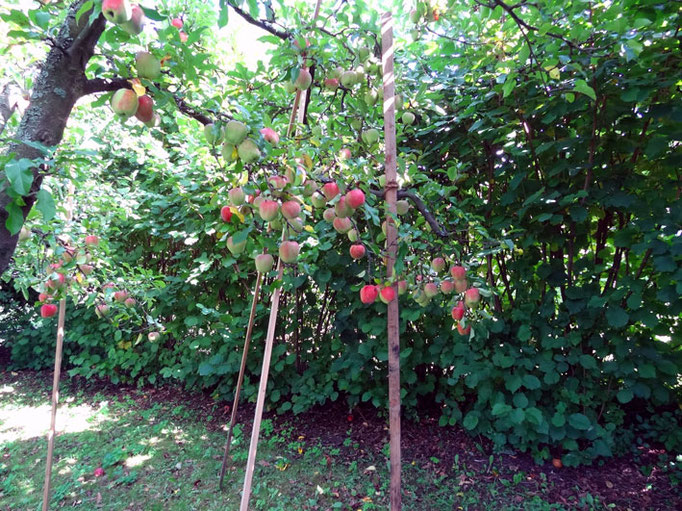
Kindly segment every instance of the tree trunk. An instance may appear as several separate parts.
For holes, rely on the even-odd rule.
[[[14,138],[20,141],[34,141],[48,147],[56,147],[62,139],[64,130],[72,109],[79,98],[86,93],[85,87],[87,80],[84,70],[105,27],[106,21],[100,14],[89,26],[89,13],[83,13],[78,23],[76,23],[76,14],[85,0],[78,0],[72,4],[56,39],[42,66],[31,95],[30,104],[22,118],[20,125]],[[13,200],[7,193],[7,183],[3,178],[3,183],[0,187],[0,275],[7,269],[17,244],[19,234],[11,235],[6,226],[8,215],[6,208]],[[24,197],[25,205],[21,207],[25,219],[33,206],[47,167],[36,163],[33,172],[34,179],[29,195]],[[40,150],[19,141],[9,145],[8,152],[13,153],[16,159],[26,158],[39,162],[44,156]]]

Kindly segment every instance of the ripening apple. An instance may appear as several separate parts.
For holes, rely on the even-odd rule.
[[[323,215],[323,219],[329,223],[333,223],[336,218],[336,214],[334,208],[329,208],[324,211]]]
[[[305,90],[309,88],[312,82],[312,77],[309,71],[305,68],[301,68],[296,79],[294,83],[297,89],[301,90]]]
[[[469,324],[465,327],[463,327],[462,323],[458,321],[457,325],[457,329],[459,334],[465,336],[470,334],[471,330],[471,326]]]
[[[250,139],[245,139],[242,143],[238,145],[237,150],[239,158],[243,160],[244,163],[251,163],[258,160],[261,156],[260,150],[254,141]]]
[[[184,31],[180,31],[179,34],[179,38],[182,43],[183,43],[187,42],[188,38],[188,36]]]
[[[458,321],[462,319],[465,313],[465,309],[458,305],[452,308],[451,313],[453,320]]]
[[[381,289],[379,296],[383,303],[387,304],[395,299],[396,295],[396,290],[391,286],[386,286]]]
[[[245,193],[241,187],[235,187],[228,192],[228,196],[231,204],[235,206],[239,206],[245,203]]]
[[[331,200],[339,194],[339,188],[336,182],[328,182],[323,185],[322,191],[325,196],[327,200]]]
[[[47,288],[50,289],[58,289],[63,287],[66,283],[66,279],[65,275],[61,273],[57,273],[57,277],[52,279],[48,279],[46,283]]]
[[[296,262],[299,254],[300,248],[299,244],[294,241],[285,241],[280,244],[279,251],[279,256],[282,261],[290,264]]]
[[[431,282],[430,282],[426,284],[424,288],[424,292],[427,297],[431,298],[435,297],[438,293],[439,292],[438,287],[435,283]]]
[[[462,293],[466,291],[468,287],[468,281],[465,279],[455,279],[454,282],[455,292],[458,293]]]
[[[325,78],[324,83],[325,87],[330,90],[334,91],[338,88],[339,84],[339,80],[335,78]]]
[[[284,84],[285,91],[289,94],[295,93],[297,89],[295,84],[294,83],[290,81],[286,81]]]
[[[137,5],[133,5],[131,18],[127,21],[121,24],[121,28],[127,32],[132,35],[137,35],[141,33],[144,27],[144,14],[141,8]]]
[[[278,202],[271,200],[263,200],[258,206],[259,210],[259,214],[261,218],[265,221],[269,222],[273,220],[278,216],[279,206]]]
[[[40,292],[38,301],[42,303],[43,302],[49,301],[52,297],[49,294],[45,293],[41,293]]]
[[[348,148],[342,148],[339,152],[339,159],[341,160],[345,160],[350,159],[352,155],[350,149]]]
[[[279,143],[279,137],[278,133],[271,128],[266,127],[259,130],[264,139],[269,143],[274,146]]]
[[[230,207],[228,206],[223,206],[220,211],[221,219],[225,222],[230,222],[232,215],[232,211]]]
[[[375,285],[366,285],[361,288],[360,293],[360,297],[363,304],[370,304],[374,303],[379,293],[379,287]]]
[[[154,80],[160,76],[161,72],[161,65],[159,60],[150,53],[145,51],[141,51],[136,54],[135,63],[138,75],[143,78]]]
[[[350,256],[354,259],[362,259],[365,255],[366,250],[365,249],[364,245],[360,244],[353,244],[355,245],[351,245],[349,252],[350,252]]]
[[[476,308],[480,301],[480,293],[478,289],[474,287],[472,287],[465,292],[464,300],[466,305],[471,308]]]
[[[312,194],[311,199],[312,205],[317,208],[320,208],[325,206],[327,201],[323,195],[316,191]]]
[[[359,239],[358,231],[354,228],[347,232],[347,236],[350,242],[355,242]]]
[[[314,180],[310,179],[306,179],[303,184],[303,189],[302,194],[306,197],[310,197],[316,192],[317,188],[317,184]]]
[[[440,286],[441,291],[445,294],[452,294],[455,289],[454,283],[452,281],[448,280],[445,280],[441,281]]]
[[[450,270],[451,276],[452,274],[453,279],[457,280],[461,280],[466,278],[466,269],[462,266],[452,266]]]
[[[290,220],[298,217],[301,211],[300,204],[296,201],[285,201],[281,207],[282,213],[284,217]]]
[[[126,291],[115,291],[113,297],[114,295],[114,300],[120,303],[124,302],[127,299],[128,295]]]
[[[432,260],[431,264],[431,268],[438,274],[442,273],[446,266],[446,264],[445,260],[441,257],[437,257]]]
[[[404,112],[402,115],[402,122],[407,125],[412,125],[414,122],[416,118],[414,114],[410,112]]]
[[[20,243],[29,239],[31,235],[31,231],[25,227],[22,227],[19,233],[18,240]]]
[[[207,123],[203,128],[204,134],[206,141],[211,147],[220,141],[222,137],[222,131],[218,127],[218,126],[213,123]]]
[[[397,283],[398,287],[398,293],[399,295],[403,295],[407,290],[407,282],[406,280],[402,280]]]
[[[248,133],[248,127],[243,123],[239,121],[234,120],[230,120],[225,127],[224,132],[225,130],[224,138],[225,142],[234,145],[238,145],[243,141],[244,141]]]
[[[272,255],[267,253],[262,253],[257,255],[255,259],[255,264],[256,268],[259,273],[268,273],[272,268],[274,264],[274,259]]]
[[[268,180],[272,187],[276,190],[281,190],[285,188],[288,183],[288,179],[284,176],[276,175],[278,176],[273,176],[268,179]]]
[[[112,109],[117,116],[123,119],[127,119],[135,114],[138,108],[139,103],[137,94],[133,90],[122,88],[116,91],[112,96],[110,104]]]
[[[372,145],[379,141],[380,135],[378,130],[371,127],[370,129],[363,131],[361,135],[362,140],[368,145]]]
[[[154,112],[153,108],[154,104],[153,99],[149,96],[145,94],[145,95],[138,97],[138,107],[135,115],[137,119],[144,123],[146,123],[152,120]]]
[[[351,208],[356,209],[363,205],[365,202],[365,195],[363,191],[359,189],[353,189],[346,193],[346,202]]]
[[[178,18],[174,18],[173,20],[172,18],[171,25],[174,27],[178,29],[182,29],[183,27],[183,23],[182,19]]]
[[[98,246],[99,242],[98,236],[94,235],[89,235],[85,237],[84,242],[86,246]]]
[[[40,313],[42,318],[49,318],[54,316],[57,312],[57,306],[54,304],[43,304],[40,309]]]
[[[299,217],[294,217],[296,218],[289,219],[287,223],[288,223],[289,229],[288,231],[290,235],[297,234],[302,232],[304,225],[303,220]]]
[[[102,0],[102,15],[109,21],[116,24],[121,24],[130,20],[132,16],[132,9],[129,0]]]
[[[147,337],[150,342],[155,342],[159,339],[161,335],[159,332],[155,331],[151,332],[149,332]]]
[[[341,74],[339,79],[342,86],[346,88],[350,88],[357,83],[357,79],[355,71],[346,70]]]
[[[136,302],[136,300],[130,297],[125,299],[124,304],[127,307],[131,307],[135,306]]]
[[[106,315],[109,311],[109,306],[106,304],[100,304],[96,306],[95,311],[97,316],[101,318],[102,317]]]
[[[378,94],[376,90],[372,89],[370,89],[365,93],[363,98],[365,103],[368,107],[373,107],[376,103],[378,99]]]
[[[335,212],[337,217],[344,218],[351,216],[355,212],[347,203],[345,196],[340,197],[340,198],[335,206]]]
[[[336,231],[342,234],[346,233],[352,228],[352,224],[350,218],[337,218],[339,217],[333,219],[333,226]]]
[[[235,243],[231,235],[227,240],[226,245],[229,251],[234,255],[238,255],[242,253],[245,249],[246,245],[246,240],[239,243]]]

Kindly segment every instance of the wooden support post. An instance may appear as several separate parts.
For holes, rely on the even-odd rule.
[[[243,489],[240,507],[240,511],[248,511],[254,469],[260,430],[268,380],[269,370],[274,338],[281,292],[281,286],[278,286],[273,293],[272,298],[270,315],[269,319],[259,388],[250,444],[247,462]],[[283,276],[283,268],[281,259],[278,260],[277,271],[278,275],[277,280],[281,280]]]
[[[398,185],[397,181],[396,160],[397,156],[395,122],[395,91],[394,68],[393,22],[391,12],[385,12],[381,19],[382,63],[384,95],[384,104],[385,172],[385,200],[387,208],[387,278],[391,278],[393,274],[397,250],[397,233],[393,218],[397,215],[396,205]],[[387,326],[388,342],[389,415],[390,431],[390,511],[401,511],[401,437],[400,366],[399,313],[397,291],[396,298],[388,304]]]
[[[235,426],[241,388],[243,382],[249,347],[252,335],[253,327],[255,319],[255,313],[260,292],[260,287],[263,275],[259,272],[255,286],[245,340],[241,362],[240,370],[236,387],[226,444],[220,473],[219,488],[222,489],[223,482],[230,450],[234,425]]]
[[[59,305],[58,324],[56,340],[55,359],[53,381],[52,397],[51,418],[50,429],[48,433],[48,447],[43,496],[42,511],[47,511],[49,507],[51,484],[51,477],[53,458],[56,430],[56,416],[59,398],[59,385],[63,346],[65,315],[66,301],[63,297],[60,301]]]

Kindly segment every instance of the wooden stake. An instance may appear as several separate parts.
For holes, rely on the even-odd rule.
[[[387,278],[392,278],[397,250],[397,234],[393,218],[397,214],[396,205],[398,184],[396,166],[395,95],[394,70],[393,20],[390,12],[385,12],[382,16],[382,58],[384,102],[385,172],[385,200],[387,207]],[[388,336],[389,421],[390,427],[390,511],[401,511],[401,445],[400,358],[398,293],[396,288],[396,298],[388,304],[387,332]]]
[[[240,511],[247,511],[251,493],[251,489],[260,430],[268,380],[269,370],[274,338],[281,291],[281,286],[278,286],[273,293],[272,298],[270,315],[268,325],[261,376],[249,450],[242,495],[240,507]],[[283,276],[283,268],[281,258],[277,266],[278,275],[277,280],[281,280]]]
[[[255,313],[258,301],[262,279],[262,273],[259,272],[256,281],[250,314],[243,351],[239,375],[236,387],[226,444],[220,473],[219,488],[222,489],[223,482],[230,450],[233,431],[234,426],[236,422],[237,411],[239,403],[240,392],[244,377],[249,347],[252,335],[253,327],[255,319]]]
[[[49,507],[51,484],[51,477],[56,428],[56,415],[59,397],[59,384],[62,356],[65,316],[66,300],[62,299],[59,304],[58,325],[56,341],[55,358],[52,395],[51,422],[48,434],[48,448],[43,496],[42,511],[47,511]]]

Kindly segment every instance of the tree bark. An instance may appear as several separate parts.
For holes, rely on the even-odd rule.
[[[36,142],[48,147],[55,147],[61,142],[66,124],[74,105],[86,92],[87,79],[85,73],[86,65],[94,53],[95,46],[105,28],[106,20],[100,15],[89,25],[89,13],[84,13],[77,24],[76,15],[85,0],[78,0],[71,5],[57,38],[51,42],[52,47],[42,66],[31,95],[29,107],[26,109],[14,138],[19,141],[10,144],[7,151],[18,160],[23,158],[35,161],[37,165],[32,169],[34,178],[29,195],[22,198],[26,204],[21,207],[25,220],[35,202],[37,193],[40,189],[47,167],[39,163],[45,156],[40,150],[23,142]],[[18,240],[18,233],[12,236],[5,225],[9,215],[6,208],[13,200],[8,193],[5,179],[0,187],[0,276],[4,273],[9,264]]]

